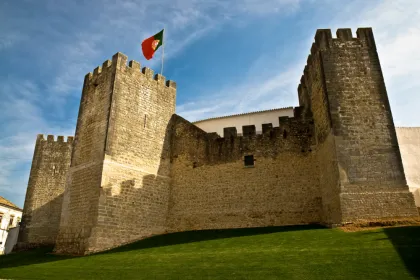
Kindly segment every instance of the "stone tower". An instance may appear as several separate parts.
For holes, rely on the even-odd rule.
[[[323,206],[324,223],[332,225],[366,220],[408,217],[417,217],[418,213],[414,204],[413,195],[408,191],[392,116],[381,68],[371,28],[358,28],[357,39],[353,37],[350,29],[337,29],[337,38],[332,38],[331,30],[318,30],[298,89],[300,105],[306,107],[306,114],[313,115],[317,144],[317,151]]]
[[[66,189],[64,196],[60,230],[55,249],[56,253],[83,254],[103,250],[153,234],[164,233],[166,226],[166,218],[169,195],[169,166],[167,130],[170,119],[175,111],[176,84],[160,75],[153,75],[152,69],[144,68],[141,71],[139,62],[131,61],[127,67],[127,57],[120,53],[113,55],[112,61],[107,61],[85,77],[76,130],[71,165],[68,173]]]
[[[26,195],[22,220],[19,236],[18,247],[23,248],[54,244],[58,233],[60,222],[60,217],[67,173],[70,165],[70,159],[73,141],[73,137],[68,137],[66,143],[63,136],[58,136],[56,142],[53,135],[48,135],[46,141],[41,133],[37,137],[30,174]]]

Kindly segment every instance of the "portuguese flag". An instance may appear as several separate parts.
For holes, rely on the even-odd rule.
[[[164,29],[158,33],[144,40],[141,45],[142,45],[142,48],[143,54],[147,60],[150,60],[159,47],[163,44],[163,35]]]

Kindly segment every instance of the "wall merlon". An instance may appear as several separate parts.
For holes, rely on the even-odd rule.
[[[374,49],[376,49],[376,45],[375,42],[372,28],[358,28],[356,32],[357,36],[357,38],[363,41],[365,41],[368,46]]]
[[[47,142],[55,142],[54,135],[47,135]]]
[[[176,89],[177,86],[175,81],[169,80],[166,81],[166,86],[172,88]]]
[[[102,71],[102,67],[100,66],[99,66],[95,68],[93,72],[93,76],[95,76],[99,75]]]
[[[67,139],[67,143],[71,144],[72,142],[73,144],[74,138],[73,136],[72,136],[68,136]]]
[[[293,111],[294,115],[294,118],[302,118],[304,110],[304,107],[302,106],[298,106],[300,107],[294,107]]]
[[[255,136],[256,134],[256,126],[254,125],[244,125],[246,126],[242,126],[243,135],[244,137],[251,136]]]
[[[281,116],[283,117],[279,117],[279,123],[282,124],[286,124],[290,123],[290,118],[287,116]]]
[[[262,133],[265,134],[271,132],[273,129],[273,127],[272,123],[264,123],[266,124],[262,124]]]
[[[311,54],[308,55],[306,66],[307,65],[309,66],[312,65],[312,59],[313,55]]]
[[[337,29],[336,33],[337,37],[337,39],[344,41],[348,41],[353,40],[352,32],[350,28],[339,28],[341,29]]]
[[[134,60],[130,60],[132,61],[129,61],[128,67],[140,72],[141,66],[142,65],[138,62]]]
[[[102,66],[102,70],[104,70],[111,66],[112,65],[112,61],[111,60],[107,60],[103,62]]]
[[[304,83],[302,84],[306,85],[306,82],[309,76],[309,66],[307,65],[305,65],[303,73],[305,73],[302,76],[301,81],[301,83],[303,79]]]
[[[84,84],[86,85],[93,77],[93,76],[92,72],[90,72],[86,74],[84,80]]]
[[[330,29],[318,29],[316,32],[315,38],[315,42],[319,49],[324,50],[322,49],[326,49],[330,47],[332,43],[332,34]]]
[[[317,53],[319,49],[318,45],[314,42],[311,47],[310,52],[313,56]]]
[[[36,141],[38,142],[41,141],[45,141],[44,135],[42,134],[38,134],[37,137]]]
[[[153,78],[154,72],[153,70],[147,67],[143,67],[142,69],[142,73],[148,78]]]
[[[125,55],[119,52],[115,54],[114,54],[112,58],[112,64],[118,69],[122,70],[126,68],[128,57]]]
[[[236,127],[228,127],[223,129],[224,134],[223,136],[224,138],[233,137],[237,137],[237,131]]]
[[[166,78],[160,74],[155,74],[154,79],[155,80],[159,83],[165,84],[165,82]]]
[[[57,136],[57,142],[64,143],[64,136]]]

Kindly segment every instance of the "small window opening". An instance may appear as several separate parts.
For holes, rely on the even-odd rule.
[[[253,167],[254,165],[254,159],[253,155],[248,155],[244,157],[244,163],[245,167]]]

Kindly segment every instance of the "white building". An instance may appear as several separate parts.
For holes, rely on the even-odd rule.
[[[262,132],[262,124],[272,123],[273,127],[279,127],[279,117],[293,117],[293,107],[287,107],[285,108],[280,108],[262,111],[253,112],[219,117],[211,118],[194,122],[192,123],[206,132],[216,132],[219,136],[224,137],[223,133],[223,129],[229,127],[236,127],[238,135],[242,135],[242,126],[251,125],[255,125],[256,133],[259,134]]]
[[[21,220],[22,216],[22,210],[17,206],[11,202],[0,196],[0,254],[4,253],[6,241],[9,233],[9,230],[18,226]]]
[[[293,117],[293,107],[287,107],[285,108],[281,108],[233,115],[211,118],[194,122],[196,126],[209,133],[216,132],[219,136],[224,137],[223,133],[223,129],[229,127],[236,127],[238,135],[242,135],[242,126],[249,125],[255,125],[257,134],[261,133],[262,129],[262,124],[272,123],[273,127],[279,127],[279,117],[285,117],[283,116]],[[420,208],[420,127],[397,127],[396,132],[407,182],[410,190],[414,195],[416,206]]]

